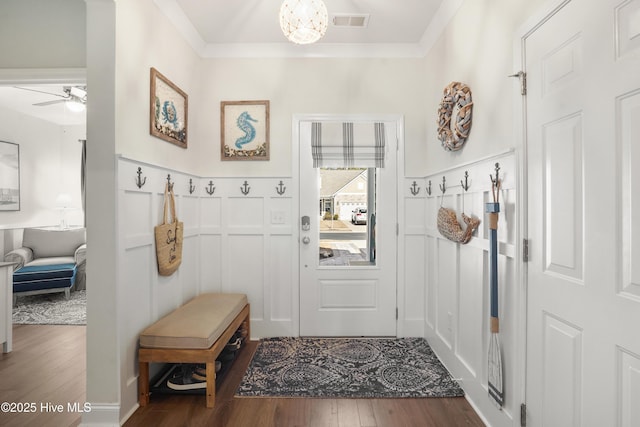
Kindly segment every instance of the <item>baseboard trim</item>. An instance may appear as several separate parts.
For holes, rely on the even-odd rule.
[[[100,403],[90,403],[90,411],[84,412],[81,421],[80,426],[85,427],[118,427],[121,425],[120,420],[120,404]]]

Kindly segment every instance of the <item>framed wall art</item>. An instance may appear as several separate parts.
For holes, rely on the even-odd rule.
[[[0,211],[20,211],[20,181],[19,158],[19,145],[14,143],[0,141]]]
[[[269,160],[269,101],[265,100],[258,101],[221,101],[221,160]]]
[[[154,68],[151,68],[150,77],[150,134],[177,145],[183,148],[187,148],[188,124],[188,95],[174,84],[168,79]]]

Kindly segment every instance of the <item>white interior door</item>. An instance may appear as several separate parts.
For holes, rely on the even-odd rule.
[[[525,38],[527,84],[528,230],[530,241],[530,262],[528,267],[527,374],[527,426],[640,426],[640,416],[640,235],[638,226],[640,219],[640,102],[640,0],[572,0]]]
[[[385,167],[376,169],[374,174],[370,171],[368,188],[376,194],[374,206],[368,206],[369,219],[372,212],[376,213],[375,239],[375,262],[359,261],[343,265],[321,265],[320,247],[321,221],[319,169],[313,167],[311,141],[311,121],[301,121],[299,128],[300,216],[308,218],[308,227],[302,227],[303,219],[299,219],[300,233],[300,336],[396,336],[396,264],[397,242],[396,229],[397,225],[396,122],[385,122],[386,156]],[[349,236],[341,236],[348,243]],[[371,245],[365,243],[367,253]],[[369,202],[373,200],[369,192]],[[353,246],[350,242],[345,247]]]

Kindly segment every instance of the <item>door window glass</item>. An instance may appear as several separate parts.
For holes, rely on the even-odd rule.
[[[352,266],[375,265],[375,232],[376,168],[320,168],[320,184],[319,261],[319,266]]]

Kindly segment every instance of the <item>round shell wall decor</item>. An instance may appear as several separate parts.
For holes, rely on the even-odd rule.
[[[466,84],[458,82],[452,82],[443,90],[443,97],[440,103],[438,111],[438,138],[441,142],[444,149],[448,151],[456,151],[461,149],[469,134],[471,126],[472,106],[473,105],[470,88]]]

